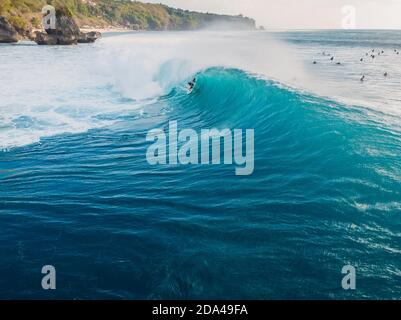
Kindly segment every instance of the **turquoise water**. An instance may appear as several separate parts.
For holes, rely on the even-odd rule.
[[[389,52],[395,46],[401,47],[401,32],[337,32],[331,31],[329,42],[326,32],[258,33],[246,35],[163,33],[110,36],[95,45],[71,47],[39,47],[27,44],[0,46],[0,132],[2,152],[0,160],[0,298],[27,298],[200,299],[368,299],[401,299],[401,140],[399,104],[399,76],[401,61]],[[233,165],[184,165],[150,166],[146,160],[146,134],[153,128],[166,128],[171,120],[177,120],[179,128],[251,128],[255,130],[255,172],[249,176],[235,176]],[[57,269],[57,290],[48,292],[41,289],[41,268],[49,263]],[[346,291],[341,288],[341,268],[349,263],[357,268],[357,291]],[[381,60],[360,65],[359,58],[373,42],[389,51]],[[343,66],[338,69],[319,54],[324,50],[342,58]],[[184,85],[195,74],[197,78],[196,90],[188,95]],[[361,84],[358,77],[364,72],[372,79]],[[388,81],[380,78],[382,69],[390,70]],[[206,53],[198,49],[209,43]],[[318,60],[318,68],[310,64],[311,60]],[[274,59],[277,52],[283,52],[281,58]]]

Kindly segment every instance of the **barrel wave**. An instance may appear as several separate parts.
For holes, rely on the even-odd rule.
[[[98,112],[92,116],[101,126],[80,132],[46,136],[40,142],[10,149],[0,154],[0,219],[1,231],[0,297],[30,298],[195,299],[219,298],[234,299],[347,299],[400,298],[401,208],[401,131],[379,111],[345,104],[295,89],[241,69],[217,66],[204,68],[186,76],[197,78],[195,90],[188,95],[185,81],[177,81],[161,97],[143,102],[121,98],[119,106],[136,105],[123,111]],[[180,129],[238,128],[255,130],[255,172],[249,176],[236,176],[231,165],[148,165],[146,133],[153,128],[166,128],[171,120],[176,120]],[[58,273],[58,289],[53,292],[43,291],[38,284],[41,278],[40,269],[45,264],[55,265]],[[358,275],[358,290],[346,291],[341,288],[342,267],[349,264],[357,267]],[[110,90],[99,85],[94,92]]]

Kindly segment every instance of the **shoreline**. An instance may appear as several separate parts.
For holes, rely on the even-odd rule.
[[[85,27],[81,27],[80,30],[82,32],[99,32],[103,34],[104,33],[116,33],[121,32],[121,33],[125,32],[129,32],[138,31],[129,28],[119,27],[112,27],[112,26],[104,28],[84,26]],[[41,28],[33,28],[31,31],[31,33],[40,32],[45,32],[45,29]]]
[[[111,26],[106,28],[92,27],[86,26],[84,26],[80,28],[81,32],[99,32],[103,34],[104,33],[115,33],[132,32],[137,31],[132,29],[124,27],[113,27]]]

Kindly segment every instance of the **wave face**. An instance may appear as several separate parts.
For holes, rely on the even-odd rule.
[[[41,142],[12,149],[0,155],[1,257],[0,297],[31,298],[114,298],[147,299],[162,298],[293,299],[400,298],[401,208],[401,132],[378,111],[354,107],[299,91],[234,67],[207,67],[211,62],[200,65],[193,61],[183,63],[178,59],[160,59],[157,66],[135,66],[152,74],[145,85],[149,90],[144,100],[132,100],[139,92],[113,76],[115,70],[99,66],[93,82],[77,95],[85,108],[76,108],[77,115],[84,110],[87,117],[73,115],[93,127],[78,134],[50,135],[42,138]],[[255,129],[255,172],[252,176],[239,177],[234,175],[234,167],[225,165],[151,166],[146,162],[146,134],[152,128],[166,128],[171,120],[177,120],[179,129],[228,128]],[[53,294],[40,289],[40,268],[47,263],[57,267],[59,287]],[[342,267],[348,264],[356,265],[358,274],[356,291],[348,292],[341,289]],[[196,88],[192,94],[187,93],[184,82],[194,74],[197,78]],[[186,70],[178,77],[168,77],[172,70]],[[64,53],[72,60],[75,52]],[[115,59],[129,60],[130,54]],[[95,107],[103,98],[107,103]],[[40,112],[33,107],[36,117]],[[70,87],[64,93],[71,95]]]

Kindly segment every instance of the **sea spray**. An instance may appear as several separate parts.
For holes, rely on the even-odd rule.
[[[261,41],[254,32],[219,32],[204,31],[198,32],[143,33],[132,36],[122,36],[103,39],[107,44],[95,59],[96,73],[104,75],[115,90],[127,98],[138,100],[157,97],[163,94],[167,94],[175,87],[185,82],[195,74],[211,67],[218,67],[235,68],[272,79],[277,79],[285,83],[306,83],[308,78],[302,63],[298,62],[292,50],[285,44],[267,35]]]

